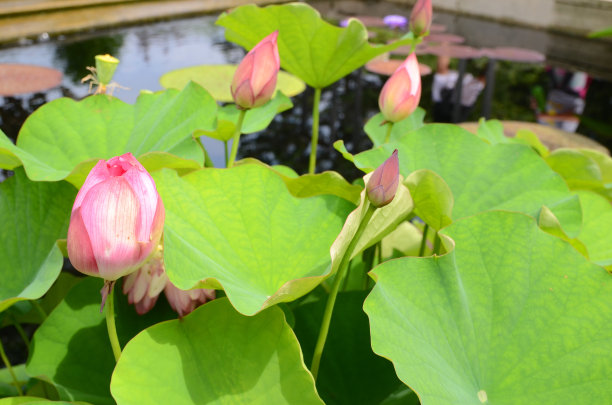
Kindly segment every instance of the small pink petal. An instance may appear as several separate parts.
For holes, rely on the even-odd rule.
[[[89,235],[86,229],[81,213],[80,207],[72,213],[67,236],[67,248],[70,260],[73,266],[78,270],[83,273],[94,276],[99,276],[98,268],[91,244]]]

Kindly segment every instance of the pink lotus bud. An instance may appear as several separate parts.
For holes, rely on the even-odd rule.
[[[411,53],[407,58],[396,70],[384,85],[379,97],[379,106],[382,113],[386,120],[394,123],[402,120],[412,114],[419,104],[421,93],[421,80],[418,61],[415,53]]]
[[[74,267],[83,273],[113,281],[138,269],[149,257],[159,242],[162,234],[165,215],[164,207],[151,176],[130,152],[106,161],[100,160],[91,171],[77,195],[72,211],[67,240],[67,247],[70,259]]]
[[[266,37],[260,42],[250,51],[246,55],[238,67],[234,75],[231,86],[231,93],[234,100],[237,105],[244,109],[248,109],[258,107],[268,102],[272,97],[276,87],[277,77],[280,66],[280,61],[277,44],[278,31],[275,31]]]
[[[419,37],[428,33],[429,32],[432,20],[432,4],[431,0],[417,0],[417,1],[412,10],[410,18],[410,29],[415,37]]]
[[[390,203],[393,199],[397,190],[399,182],[399,164],[397,148],[389,158],[374,171],[367,184],[366,187],[367,196],[374,207],[380,208]]]
[[[163,258],[163,248],[160,243],[151,257],[141,268],[127,276],[124,280],[123,287],[123,291],[128,297],[128,302],[135,305],[135,308],[138,314],[143,315],[152,309],[156,302],[160,293],[164,291],[167,299],[172,308],[182,317],[189,313],[198,306],[206,302],[215,298],[215,291],[206,289],[198,289],[186,291],[181,290],[174,286],[169,280],[166,274]]]

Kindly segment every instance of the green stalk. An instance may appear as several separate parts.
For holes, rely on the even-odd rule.
[[[423,256],[425,252],[425,248],[427,239],[427,235],[429,227],[428,224],[425,223],[424,227],[423,232],[422,238],[419,250],[419,257],[423,257]]]
[[[224,141],[224,152],[225,164],[227,168],[228,160],[228,142],[226,141]]]
[[[388,143],[390,140],[392,130],[394,123],[392,122],[387,122],[387,130],[384,143]]]
[[[243,109],[240,109],[237,125],[236,123],[236,129],[233,136],[233,141],[229,160],[227,166],[229,168],[233,167],[237,154],[238,147],[241,134],[241,130],[243,123],[244,118],[247,110]]]
[[[30,342],[30,341],[25,332],[23,328],[14,315],[11,315],[12,320],[13,324],[17,331],[20,336],[28,348],[29,350]]]
[[[31,300],[30,302],[39,313],[41,315],[42,321],[45,321],[47,317],[47,315],[46,313],[40,304],[35,300]]]
[[[319,107],[321,95],[321,88],[314,88],[314,94],[312,122],[311,149],[309,164],[309,174],[314,174],[316,169],[316,157],[318,141],[319,131]]]
[[[311,367],[311,372],[316,382],[322,355],[328,333],[334,306],[340,284],[347,271],[349,262],[356,245],[370,220],[376,208],[374,207],[366,199],[367,211],[362,219],[356,232],[343,256],[329,296],[326,305],[324,312],[320,330],[317,340],[313,356]]]
[[[7,356],[6,355],[4,348],[1,341],[0,342],[0,356],[2,359],[12,377],[14,386],[15,386],[19,396],[23,396],[24,395],[22,390],[21,389],[19,382],[10,362]]]
[[[118,338],[116,328],[115,322],[114,307],[114,285],[112,285],[109,292],[108,298],[106,304],[106,321],[109,338],[112,348],[113,352],[116,362],[118,361],[121,354],[121,349]]]

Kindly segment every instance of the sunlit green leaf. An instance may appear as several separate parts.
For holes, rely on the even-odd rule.
[[[279,30],[278,43],[281,65],[284,69],[298,77],[314,88],[324,88],[355,70],[376,56],[392,50],[399,46],[411,43],[413,39],[407,39],[387,45],[375,46],[368,43],[366,30],[362,23],[352,18],[346,28],[337,27],[323,20],[315,9],[304,3],[289,3],[282,5],[272,5],[262,8],[255,5],[245,5],[224,13],[218,18],[217,23],[225,28],[225,35],[228,40],[249,49],[253,48],[260,40],[275,30]]]
[[[63,264],[63,257],[56,243],[58,239],[66,237],[72,205],[76,194],[76,189],[66,182],[54,183],[30,182],[22,169],[17,169],[14,176],[0,184],[0,222],[3,228],[0,234],[0,273],[4,275],[0,288],[0,312],[19,300],[35,299],[40,298],[51,286],[58,276]]]
[[[578,192],[583,212],[583,223],[578,239],[586,245],[589,255],[590,260],[612,271],[612,207],[609,201],[597,194],[587,191]]]
[[[314,380],[304,365],[298,341],[279,308],[270,308],[252,317],[241,315],[231,306],[227,299],[218,299],[202,306],[183,319],[167,322],[150,327],[138,335],[126,346],[114,373],[111,385],[112,394],[119,404],[134,404],[153,405],[162,403],[195,404],[322,404],[314,386]]]
[[[607,403],[612,393],[612,378],[607,371],[612,361],[612,279],[606,271],[588,261],[567,243],[540,230],[532,218],[519,213],[492,211],[459,220],[441,231],[449,254],[440,257],[420,258],[403,258],[385,262],[372,271],[378,282],[363,306],[370,319],[373,350],[391,360],[399,377],[418,394],[423,405],[483,405],[548,404],[577,403],[592,404]]]
[[[405,119],[394,124],[391,131],[390,139],[396,139],[400,138],[408,132],[418,129],[424,125],[423,121],[426,113],[424,109],[418,107],[410,116]],[[382,113],[378,113],[368,120],[368,121],[364,127],[364,130],[373,143],[375,147],[385,143],[385,140],[387,132],[387,125],[383,124],[385,120]]]
[[[81,185],[89,171],[99,159],[107,159],[131,151],[137,158],[148,152],[167,152],[179,158],[179,162],[172,163],[171,167],[182,167],[184,159],[201,166],[203,162],[203,153],[191,136],[196,129],[215,129],[216,103],[208,93],[197,85],[191,84],[181,91],[172,90],[151,94],[141,94],[135,105],[126,104],[118,99],[102,95],[88,97],[81,101],[63,98],[48,103],[37,110],[26,120],[19,134],[16,147],[0,133],[0,153],[12,153],[23,163],[28,177],[36,181],[55,181],[66,179],[77,186]],[[172,157],[167,155],[158,157],[166,160]],[[157,159],[149,156],[149,161]],[[149,163],[155,167],[155,162]]]
[[[441,177],[431,170],[423,169],[412,172],[405,180],[404,183],[409,189],[415,205],[414,213],[435,230],[439,230],[452,222],[451,218],[451,214],[453,207],[453,196],[451,190]]]
[[[179,178],[174,172],[165,170],[154,176],[167,211],[164,236],[166,269],[172,282],[180,288],[189,289],[201,282],[211,287],[223,287],[233,305],[242,313],[251,315],[278,302],[290,301],[308,292],[322,281],[331,271],[330,246],[340,231],[347,215],[354,205],[343,199],[332,195],[321,195],[308,198],[296,198],[288,190],[280,176],[268,167],[248,163],[228,169],[203,169]]]

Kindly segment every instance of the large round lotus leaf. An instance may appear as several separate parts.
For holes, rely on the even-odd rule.
[[[387,45],[377,46],[369,44],[367,32],[362,23],[352,18],[346,28],[341,28],[324,21],[316,10],[307,4],[298,2],[281,5],[273,5],[262,8],[255,5],[246,5],[222,14],[216,22],[225,28],[225,35],[227,39],[249,49],[253,48],[258,42],[273,31],[278,30],[278,46],[281,64],[284,69],[298,77],[314,88],[322,88],[331,84],[362,66],[374,57],[390,51],[401,45],[412,43],[412,38],[404,39]]]
[[[316,392],[312,376],[304,366],[299,344],[280,309],[273,307],[253,317],[247,317],[236,312],[227,299],[219,299],[206,304],[181,320],[170,321],[150,327],[138,335],[125,347],[112,378],[111,389],[113,396],[119,405],[192,404],[323,404]]]
[[[454,200],[452,215],[453,220],[491,209],[503,209],[523,212],[535,216],[543,205],[548,206],[557,216],[562,225],[572,230],[579,229],[580,219],[564,208],[566,204],[573,204],[568,188],[562,178],[550,169],[542,159],[530,147],[514,144],[499,144],[491,145],[463,129],[452,125],[432,124],[426,125],[415,131],[407,133],[400,139],[394,139],[380,147],[363,152],[353,157],[356,165],[366,171],[377,167],[396,149],[398,150],[401,174],[406,177],[418,169],[429,169],[438,174],[451,189]],[[565,213],[571,214],[567,219]]]
[[[290,193],[280,177],[271,169],[258,165],[242,165],[227,169],[203,169],[181,177],[171,170],[160,171],[154,177],[166,209],[166,217],[164,234],[166,271],[174,284],[181,289],[192,288],[203,280],[205,285],[224,288],[230,300],[239,312],[250,315],[278,302],[290,301],[308,292],[322,281],[331,271],[330,247],[341,229],[346,217],[354,205],[337,196],[323,195],[306,198],[297,198]]]
[[[449,254],[440,257],[399,259],[385,262],[373,270],[377,283],[363,306],[370,319],[373,351],[391,360],[399,377],[418,394],[423,405],[434,405],[599,404],[609,403],[612,396],[612,376],[609,371],[612,363],[612,279],[604,269],[589,262],[567,243],[539,229],[533,218],[517,213],[490,211],[457,221],[441,231]]]
[[[577,238],[586,246],[588,252],[588,256],[591,261],[612,270],[612,207],[609,201],[605,198],[593,192],[585,191],[578,192],[583,212],[583,222],[581,231]]]
[[[173,70],[163,75],[160,79],[160,83],[164,88],[182,89],[191,81],[195,82],[207,90],[215,100],[222,102],[233,102],[230,87],[237,65],[202,65]],[[305,83],[294,75],[281,71],[278,75],[276,90],[280,91],[287,96],[292,97],[302,93],[305,89]]]
[[[135,105],[127,104],[118,99],[102,95],[88,97],[81,101],[63,98],[48,103],[37,110],[27,119],[20,131],[16,146],[4,135],[0,133],[0,154],[12,154],[22,162],[29,178],[38,181],[54,181],[66,179],[79,187],[98,159],[106,159],[129,152],[138,157],[149,152],[168,152],[173,155],[162,154],[158,157],[166,167],[191,167],[203,164],[203,153],[191,136],[196,129],[210,130],[215,129],[216,103],[206,91],[196,84],[191,84],[181,91],[172,90],[151,94],[141,94]],[[155,156],[148,158],[148,164],[156,167]],[[0,158],[0,163],[10,166],[10,162]],[[169,157],[179,162],[167,162]]]
[[[53,383],[57,389],[61,399],[69,401],[82,400],[98,405],[114,404],[110,391],[110,381],[115,362],[108,336],[104,313],[100,313],[102,279],[88,277],[73,288],[39,328],[34,335],[26,369],[28,374]],[[132,305],[127,304],[127,297],[122,294],[120,286],[115,285],[115,315],[120,344],[124,345],[140,331],[151,325],[177,316],[170,308],[163,298],[158,301],[154,310],[143,316],[138,315]]]
[[[33,182],[28,179],[22,169],[17,169],[14,176],[0,184],[0,223],[2,227],[0,234],[0,273],[3,277],[0,283],[0,312],[18,300],[37,299],[46,293],[58,276],[63,264],[63,258],[60,250],[56,244],[57,240],[66,237],[72,205],[76,194],[76,188],[65,182],[55,183]]]

